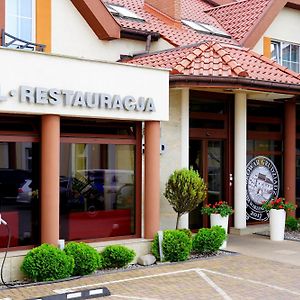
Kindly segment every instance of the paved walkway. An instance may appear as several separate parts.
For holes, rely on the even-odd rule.
[[[278,242],[270,241],[269,237],[262,236],[253,234],[254,235],[238,236],[234,235],[230,235],[229,238],[227,249],[233,251],[249,256],[267,259],[279,262],[288,263],[298,266],[300,266],[300,242],[292,241],[286,241]]]
[[[107,287],[112,295],[104,298],[111,300],[126,299],[152,300],[159,299],[171,300],[190,299],[223,299],[227,300],[234,299],[300,299],[300,287],[299,283],[300,273],[299,257],[300,253],[300,242],[272,242],[263,237],[257,236],[229,236],[228,248],[245,254],[218,257],[207,259],[174,264],[164,264],[152,267],[120,272],[107,273],[103,275],[85,277],[80,279],[44,285],[38,285],[12,289],[0,290],[0,299],[30,299],[51,295],[75,292],[82,290],[98,289],[102,287]]]

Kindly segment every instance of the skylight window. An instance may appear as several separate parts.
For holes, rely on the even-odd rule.
[[[134,19],[142,21],[144,21],[144,19],[138,15],[126,8],[121,6],[110,4],[106,4],[107,7],[110,12],[115,16],[123,17],[127,18]]]
[[[203,23],[200,23],[188,20],[182,20],[182,23],[195,30],[201,32],[215,35],[231,38],[231,36],[229,35],[224,31],[211,25]]]

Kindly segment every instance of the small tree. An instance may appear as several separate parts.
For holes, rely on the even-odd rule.
[[[190,169],[182,169],[174,171],[169,178],[168,183],[167,181],[164,195],[167,199],[177,214],[176,229],[178,229],[179,220],[182,215],[190,212],[196,208],[206,197],[207,193],[207,189],[206,185],[203,180],[199,175],[197,171]]]

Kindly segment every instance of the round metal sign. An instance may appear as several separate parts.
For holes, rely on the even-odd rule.
[[[246,187],[247,189],[247,220],[251,220],[264,221],[268,220],[269,216],[267,212],[263,210],[261,206],[263,202],[267,201],[274,197],[277,197],[279,193],[279,177],[277,169],[274,164],[269,158],[262,156],[257,156],[250,161],[247,165],[246,173],[247,177]]]

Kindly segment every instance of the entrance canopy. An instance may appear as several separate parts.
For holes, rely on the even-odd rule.
[[[203,42],[196,44],[167,50],[145,55],[135,57],[127,62],[131,64],[137,64],[145,66],[158,67],[166,67],[171,69],[170,80],[170,87],[186,87],[206,89],[217,89],[227,93],[232,89],[240,89],[259,92],[263,94],[270,93],[293,95],[300,93],[300,75],[249,49],[223,43],[209,42]],[[276,97],[272,95],[273,100]]]

